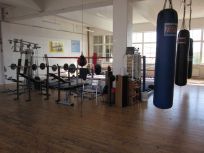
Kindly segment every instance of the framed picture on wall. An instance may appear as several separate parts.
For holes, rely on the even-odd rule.
[[[74,52],[79,53],[80,51],[80,40],[71,40],[71,52]]]
[[[64,52],[64,43],[60,41],[49,41],[49,52],[53,53],[57,53]]]

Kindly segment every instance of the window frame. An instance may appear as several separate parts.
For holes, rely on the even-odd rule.
[[[155,33],[155,31],[144,31],[142,32],[132,32],[135,33],[142,33],[142,42],[136,42],[134,43],[133,41],[132,45],[135,45],[139,44],[143,47],[140,49],[139,48],[139,52],[140,52],[142,56],[146,56],[144,54],[144,48],[145,44],[155,44],[156,46],[156,39],[155,37],[155,41],[147,42],[149,41],[144,41],[144,34],[147,33],[151,33],[151,32]],[[155,57],[150,57],[148,57],[152,59],[153,58],[155,59],[156,58],[156,54],[155,52]],[[155,64],[151,62],[149,63],[148,62],[147,60],[147,64],[148,64]],[[156,51],[156,47],[155,50]]]
[[[94,51],[94,47],[97,46],[102,46],[102,57],[112,57],[113,49],[113,35],[109,34],[104,34],[106,35],[94,35],[93,38],[93,53]],[[102,37],[103,41],[102,42],[104,43],[100,44],[95,44],[94,41],[94,37],[97,36],[102,36],[103,38]],[[103,62],[104,63],[112,64],[112,60],[110,60],[110,58],[108,59],[101,59]],[[107,55],[106,53],[107,45],[110,50],[109,53],[109,56],[105,56]],[[107,43],[106,38],[106,37],[110,37],[108,38],[109,40]],[[98,55],[98,52],[97,53]]]
[[[198,64],[192,64],[196,66],[197,65],[204,65],[204,29],[200,28],[196,28],[191,30],[201,30],[201,33],[200,40],[193,40],[194,43],[199,42],[200,42],[200,49],[199,53],[200,51],[200,56]],[[146,44],[150,44],[152,43],[153,44],[157,42],[145,42],[144,39],[144,33],[154,32],[156,31],[140,31],[138,32],[132,32],[135,33],[142,33],[142,42],[132,42],[132,45],[137,45],[137,44],[142,46],[143,47],[139,49],[141,50],[139,50],[142,56],[144,56],[144,45]],[[133,39],[133,34],[132,36],[132,41]],[[156,58],[156,54],[155,56],[154,58]],[[154,57],[150,57],[152,58]],[[155,64],[154,62],[153,64]],[[156,48],[155,49],[156,51]]]

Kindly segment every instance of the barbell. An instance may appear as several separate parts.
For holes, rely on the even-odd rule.
[[[41,63],[39,66],[35,64],[33,64],[30,66],[20,66],[21,68],[30,67],[31,67],[33,71],[36,71],[38,67],[42,70],[44,70],[46,67],[45,63]],[[15,70],[18,66],[14,63],[12,63],[9,67],[12,69],[10,70]],[[55,71],[57,70],[57,66],[55,65],[51,65],[53,66],[50,66],[54,72]]]
[[[72,64],[68,65],[66,62],[63,66],[59,66],[61,67],[66,71],[68,71],[70,73],[75,73],[77,69],[78,68],[74,65],[76,64]],[[28,66],[26,67],[31,67],[33,71],[36,71],[38,67],[42,70],[44,70],[46,68],[46,64],[45,63],[41,63],[39,66],[35,64],[32,64],[32,66]],[[95,66],[95,72],[98,76],[101,72],[101,65],[97,64]],[[18,66],[14,63],[12,63],[9,67],[12,69],[10,70],[15,70]],[[58,66],[54,64],[54,65],[48,67],[51,67],[52,69],[52,71],[56,71],[58,68]],[[21,66],[19,67],[23,68],[26,66]]]
[[[38,67],[42,70],[44,70],[46,68],[46,64],[45,63],[41,63],[39,66],[35,64],[32,64],[32,66],[21,66],[21,68],[27,67],[31,67],[33,71],[36,71]],[[76,70],[76,66],[73,64],[72,64],[69,66],[66,62],[63,66],[63,69],[66,71],[71,71],[69,72],[74,73]],[[14,63],[12,63],[9,67],[12,69],[10,70],[15,70],[18,66]],[[53,71],[56,71],[58,69],[57,65],[53,65],[48,67],[51,67]]]
[[[66,63],[62,66],[59,67],[63,67],[64,70],[67,71],[69,70],[69,65]],[[58,66],[56,65],[52,65],[51,67],[53,71],[56,71],[58,68]],[[41,64],[42,64],[42,63],[41,62]],[[71,65],[72,65],[72,64],[71,63]]]
[[[31,65],[33,66],[19,66],[22,68],[29,67],[31,67],[33,71],[37,70],[38,66],[35,64]],[[12,63],[9,67],[12,69],[10,70],[14,70],[18,67],[20,67],[18,66],[14,63]],[[45,68],[45,64],[43,63],[41,63],[39,67],[40,67],[40,69],[44,70]]]

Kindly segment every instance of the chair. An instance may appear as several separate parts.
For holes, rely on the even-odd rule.
[[[90,81],[90,85],[83,88],[83,94],[82,94],[84,97],[84,94],[90,94],[92,97],[93,100],[95,96],[96,100],[96,104],[98,101],[98,95],[102,94],[101,93],[100,86],[100,81],[98,80],[91,79]]]

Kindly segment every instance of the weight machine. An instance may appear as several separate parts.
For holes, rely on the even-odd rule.
[[[11,69],[16,69],[16,81],[15,79],[16,85],[16,93],[17,95],[16,100],[20,99],[19,98],[20,92],[19,93],[20,81],[20,77],[24,78],[24,81],[23,81],[25,85],[23,85],[24,87],[26,86],[28,90],[28,96],[29,94],[28,100],[29,102],[31,97],[30,95],[30,91],[32,87],[31,82],[32,82],[33,74],[32,67],[31,67],[33,64],[33,57],[35,53],[36,52],[37,52],[39,48],[42,48],[36,43],[25,41],[22,39],[12,39],[14,40],[9,40],[9,42],[12,46],[13,52],[20,53],[20,57],[18,60],[18,65],[14,64],[11,64]],[[23,56],[24,54],[24,66],[22,66],[22,62]],[[21,69],[23,68],[23,73],[21,73]],[[37,70],[37,74],[38,76],[38,72]],[[25,88],[24,89],[25,91]]]

